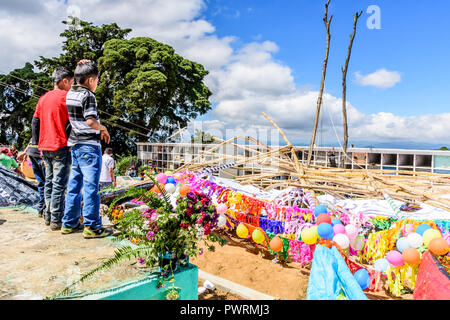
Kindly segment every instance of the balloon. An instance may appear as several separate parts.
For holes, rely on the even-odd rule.
[[[365,239],[363,235],[357,235],[355,238],[351,239],[350,240],[350,245],[354,250],[359,251],[363,249],[365,241]]]
[[[161,192],[160,188],[156,185],[154,185],[150,191],[154,192],[155,193],[159,193],[157,194],[161,193]],[[165,188],[165,185],[164,184],[160,184],[161,188]]]
[[[182,185],[179,190],[180,195],[183,197],[185,197],[190,190],[190,188],[188,186],[184,185]]]
[[[304,243],[311,245],[316,243],[318,238],[318,236],[317,231],[313,228],[306,228],[308,229],[304,229],[301,233],[301,238]]]
[[[174,178],[172,177],[167,177],[166,184],[173,184],[175,185],[176,183]]]
[[[331,225],[331,216],[326,213],[322,213],[318,215],[316,219],[316,224],[319,225],[323,223],[326,223]]]
[[[415,232],[421,235],[422,237],[423,235],[423,234],[426,230],[431,229],[431,228],[432,227],[427,224],[422,224],[418,226]]]
[[[236,229],[236,234],[241,238],[245,238],[247,237],[249,232],[247,228],[244,224],[239,224]]]
[[[219,204],[216,208],[217,212],[220,214],[225,214],[227,212],[228,208],[224,203]]]
[[[355,238],[356,237],[358,233],[358,230],[355,225],[349,224],[345,226],[345,229],[346,233],[350,240]]]
[[[345,228],[343,224],[335,224],[333,227],[334,233],[337,234],[345,234]]]
[[[423,245],[423,240],[421,235],[419,233],[413,232],[414,233],[410,233],[406,238],[410,247],[413,248],[418,248]]]
[[[332,239],[334,235],[334,232],[332,227],[331,224],[325,223],[321,223],[317,228],[317,232],[320,237],[324,239]]]
[[[399,251],[394,250],[387,252],[386,258],[392,265],[396,267],[398,266],[402,266],[404,263],[402,255]]]
[[[283,248],[283,242],[281,238],[277,236],[275,236],[270,242],[270,247],[273,251],[278,252],[280,252]]]
[[[169,193],[171,193],[175,192],[176,188],[174,184],[169,183],[165,185],[165,191]]]
[[[331,222],[332,226],[338,225],[338,224],[342,225],[342,223],[339,219],[333,218]]]
[[[448,242],[445,239],[441,238],[433,238],[429,243],[429,249],[433,254],[440,255],[445,255],[450,250]]]
[[[167,178],[166,174],[162,173],[160,173],[156,176],[156,180],[161,184],[165,184],[167,180]]]
[[[226,224],[227,219],[226,218],[224,215],[219,215],[217,224],[219,228],[223,228]]]
[[[349,247],[349,242],[350,242],[348,238],[345,234],[337,234],[333,237],[333,241],[337,243],[342,249],[345,249]]]
[[[430,229],[432,228],[428,229],[423,233],[423,241],[426,247],[428,247],[430,241],[436,238],[441,238],[442,236],[440,232],[434,229]]]
[[[376,259],[378,260],[374,261],[374,268],[376,271],[385,272],[387,268],[390,264],[388,260],[384,258],[380,258],[382,259]]]
[[[165,174],[167,175],[171,175],[174,173],[171,171],[166,171]]]
[[[360,286],[362,290],[366,289],[370,284],[370,278],[369,274],[366,269],[363,268],[358,270],[353,275],[356,280]]]
[[[405,262],[411,265],[414,265],[419,263],[420,261],[420,254],[418,250],[414,248],[406,248],[402,253],[402,257],[404,261]]]
[[[323,213],[327,213],[327,208],[323,205],[319,205],[315,207],[313,213],[316,218],[319,214]]]
[[[402,237],[398,239],[396,243],[397,250],[400,252],[402,252],[406,249],[411,247],[408,241],[407,237]]]
[[[252,237],[253,241],[259,244],[261,243],[265,240],[265,236],[263,232],[261,230],[257,229],[255,229],[252,234]]]

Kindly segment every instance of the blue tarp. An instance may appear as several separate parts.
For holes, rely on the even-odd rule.
[[[318,244],[315,249],[307,291],[307,300],[336,300],[341,293],[342,292],[348,300],[368,300],[368,299],[346,264],[339,252],[335,247],[328,248]]]

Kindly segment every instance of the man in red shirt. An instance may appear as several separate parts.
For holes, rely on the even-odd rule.
[[[66,96],[73,83],[73,73],[64,68],[57,68],[52,75],[52,81],[54,85],[54,90],[49,91],[39,99],[33,116],[32,125],[33,137],[38,141],[38,149],[42,152],[42,156],[45,166],[45,184],[44,189],[46,209],[44,215],[46,225],[50,225],[51,230],[61,230],[61,220],[63,216],[65,207],[65,193],[67,186],[71,163],[71,154],[67,142],[70,131],[70,125],[66,103]]]

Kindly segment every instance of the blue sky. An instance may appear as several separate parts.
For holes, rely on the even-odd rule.
[[[278,134],[260,112],[265,112],[285,131],[292,143],[309,144],[313,125],[325,51],[325,28],[322,20],[326,0],[130,0],[126,1],[118,0],[3,0],[0,9],[0,73],[22,67],[25,62],[35,60],[40,56],[52,57],[59,54],[62,40],[58,35],[65,29],[61,22],[74,14],[96,25],[115,22],[124,28],[132,28],[130,37],[147,36],[170,45],[185,58],[201,63],[210,72],[204,81],[213,93],[211,98],[213,109],[190,124],[189,131],[197,128],[223,138],[239,135],[250,135],[262,140],[276,138]],[[347,106],[350,143],[357,145],[388,145],[418,147],[431,143],[450,146],[449,124],[450,120],[450,63],[448,59],[450,48],[450,0],[331,0],[329,15],[333,15],[331,30],[332,36],[320,125],[316,142],[320,145],[337,145],[342,139],[342,107],[341,68],[345,60],[355,12],[362,11],[353,48],[347,79]],[[372,4],[380,9],[381,29],[368,29],[367,20],[375,13],[366,11]]]
[[[347,82],[347,91],[348,99],[363,112],[389,111],[407,116],[428,113],[438,114],[450,110],[450,63],[449,59],[450,47],[450,1],[389,0],[353,1],[334,0],[330,2],[329,15],[333,14],[330,53],[326,82],[326,90],[336,96],[341,96],[342,89],[340,68],[345,62],[349,36],[352,32],[353,14],[358,11],[364,11],[358,22],[357,33],[353,47]],[[235,46],[257,39],[261,41],[268,40],[276,42],[279,48],[275,58],[292,69],[295,82],[298,86],[309,86],[317,91],[320,84],[322,66],[325,50],[325,28],[322,21],[325,1],[293,0],[210,0],[204,16],[216,26],[216,32],[219,36],[236,35],[241,39]],[[354,81],[353,72],[370,73],[381,68],[401,72],[402,80],[392,88],[383,89],[358,86]],[[381,11],[381,29],[368,29],[365,22],[371,15],[365,11],[371,5],[378,5]]]

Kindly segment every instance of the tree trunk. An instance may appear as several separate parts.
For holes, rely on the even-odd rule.
[[[325,14],[323,19],[326,29],[327,34],[327,38],[326,52],[322,72],[322,76],[317,106],[314,125],[311,141],[308,154],[307,164],[308,168],[310,166],[313,148],[315,142],[316,134],[318,123],[322,101],[326,72],[328,60],[330,40],[331,37],[330,32],[330,26],[333,15],[331,15],[328,21],[328,7],[331,0],[328,0],[325,6]]]
[[[346,60],[344,68],[341,68],[343,74],[342,83],[343,88],[342,101],[343,125],[344,134],[343,155],[341,158],[341,163],[340,165],[343,169],[345,166],[345,160],[347,156],[348,136],[347,111],[346,113],[346,81],[349,62],[354,39],[355,38],[357,22],[359,18],[362,14],[362,11],[358,12],[354,16],[353,32],[350,36],[350,41]]]

